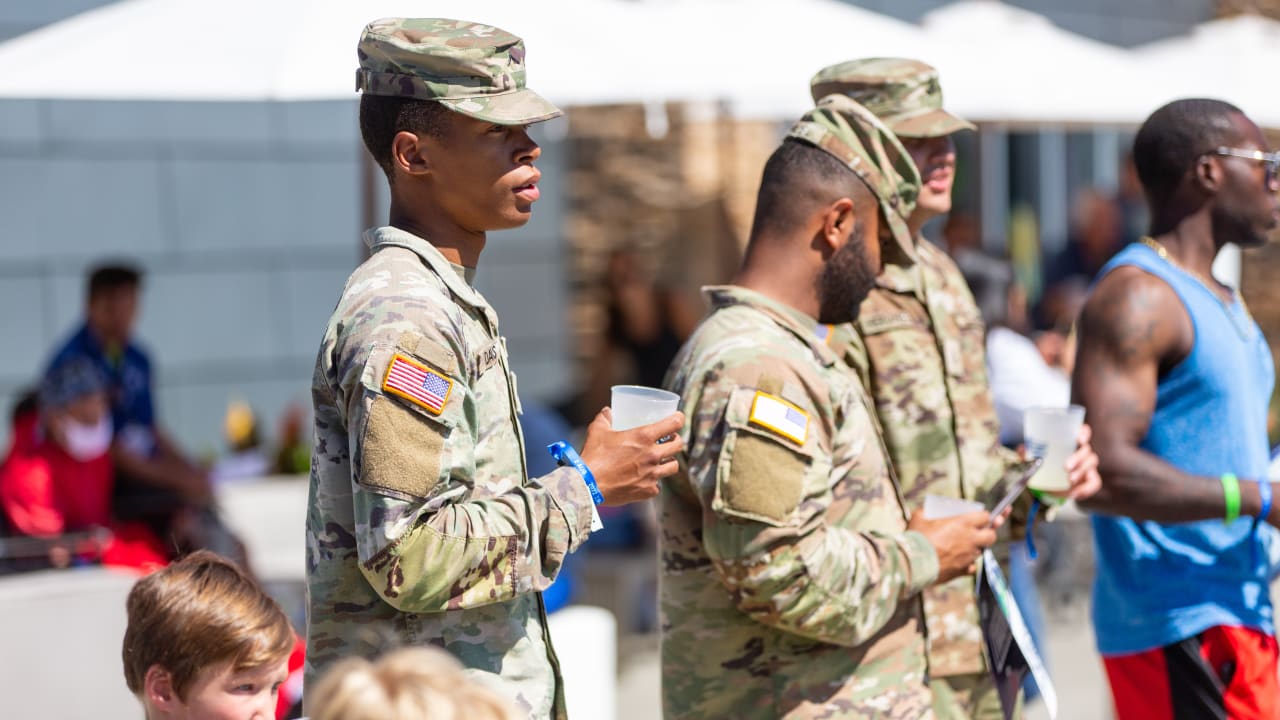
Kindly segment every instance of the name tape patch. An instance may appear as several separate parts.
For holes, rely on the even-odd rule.
[[[750,422],[775,432],[801,445],[805,443],[809,418],[805,412],[792,404],[773,395],[757,391],[753,400],[749,420]]]
[[[441,414],[449,397],[453,382],[441,374],[424,365],[397,352],[389,365],[382,387],[384,391],[407,400],[425,409],[435,415]]]

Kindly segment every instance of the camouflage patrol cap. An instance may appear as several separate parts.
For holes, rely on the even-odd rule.
[[[450,109],[474,118],[503,125],[527,124],[550,119],[563,114],[556,106],[526,87],[525,48],[520,38],[493,26],[458,20],[435,18],[386,18],[369,23],[363,31],[358,46],[359,68],[356,74],[356,90],[372,95],[414,98],[439,102]]]
[[[864,58],[841,63],[822,69],[809,81],[814,102],[830,94],[843,94],[857,101],[879,117],[900,137],[937,137],[963,130],[973,130],[975,126],[943,109],[942,93],[936,69],[922,61],[900,58]]]
[[[821,99],[816,107],[804,115],[788,132],[788,138],[799,140],[820,148],[843,162],[861,179],[877,198],[896,241],[912,256],[914,243],[906,222],[915,207],[921,184],[920,176],[912,159],[893,132],[877,117],[857,102],[844,95],[834,94]]]

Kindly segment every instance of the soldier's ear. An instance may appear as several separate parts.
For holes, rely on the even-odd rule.
[[[427,146],[419,136],[407,131],[399,131],[393,139],[391,157],[393,167],[400,172],[409,175],[423,175],[430,169]]]
[[[856,215],[853,202],[850,198],[845,197],[832,202],[826,209],[823,216],[823,224],[821,234],[824,244],[824,257],[828,257],[842,246],[849,238],[856,224]]]

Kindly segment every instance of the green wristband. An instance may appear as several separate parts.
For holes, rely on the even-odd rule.
[[[1236,520],[1239,516],[1241,501],[1238,477],[1231,473],[1224,473],[1220,479],[1223,487],[1225,506],[1224,524],[1230,524]]]

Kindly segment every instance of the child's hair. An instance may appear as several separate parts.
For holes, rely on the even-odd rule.
[[[203,668],[230,663],[235,671],[257,668],[286,659],[295,645],[295,635],[289,620],[278,604],[235,564],[209,551],[197,551],[138,581],[127,596],[127,624],[122,653],[125,678],[130,691],[139,696],[143,692],[146,673],[155,664],[170,672],[174,691],[180,700]]]
[[[308,702],[308,710],[312,720],[516,720],[519,716],[511,704],[494,691],[465,675],[461,663],[444,651],[433,647],[413,647],[395,650],[374,662],[359,658],[347,658],[333,665],[323,676]]]

